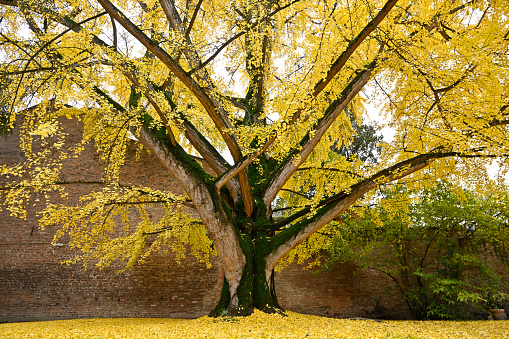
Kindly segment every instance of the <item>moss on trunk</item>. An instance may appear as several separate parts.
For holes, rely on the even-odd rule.
[[[264,258],[264,250],[258,252],[250,237],[244,235],[241,242],[243,251],[246,258],[246,264],[238,287],[235,293],[238,300],[237,306],[232,303],[232,297],[228,281],[224,279],[222,292],[216,308],[208,315],[213,317],[224,316],[246,316],[252,314],[255,308],[267,313],[284,313],[283,309],[278,304],[275,290],[274,277],[274,272],[271,272],[271,276],[267,280],[266,273],[266,264]],[[263,248],[265,249],[265,242]]]

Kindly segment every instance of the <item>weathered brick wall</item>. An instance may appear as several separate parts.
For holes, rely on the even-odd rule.
[[[399,293],[394,289],[394,285],[386,275],[376,271],[358,268],[352,264],[345,264],[330,270],[318,273],[306,270],[301,266],[294,263],[280,272],[276,277],[277,295],[282,306],[295,312],[342,318],[351,317],[365,317],[402,319],[409,318],[410,314]],[[391,287],[392,291],[388,292],[386,287]]]
[[[55,229],[40,230],[37,226],[37,212],[42,207],[36,202],[25,221],[10,217],[6,211],[0,212],[0,321],[31,319],[89,317],[198,317],[206,314],[216,305],[223,282],[219,259],[211,258],[212,267],[208,268],[189,254],[178,267],[172,253],[159,252],[148,258],[144,264],[124,273],[115,274],[123,266],[117,263],[101,271],[92,266],[84,272],[79,265],[67,266],[59,264],[72,256],[68,246],[51,246]],[[337,317],[380,316],[404,317],[409,315],[401,298],[395,291],[384,295],[384,288],[392,285],[389,279],[382,274],[348,265],[314,275],[295,263],[276,275],[276,289],[281,305],[288,310],[305,313]],[[176,193],[182,192],[174,178],[153,156],[144,153],[139,160],[134,161],[134,146],[121,175],[125,183],[138,183],[156,188],[170,188]],[[100,178],[102,169],[98,165],[98,155],[90,148],[78,159],[69,160],[64,172],[64,180],[94,180]],[[0,164],[12,164],[24,161],[18,145],[18,130],[12,135],[0,141]],[[75,120],[68,120],[64,118],[61,122],[66,126],[69,140],[77,141],[80,137],[79,123]],[[74,185],[70,191],[69,201],[74,201],[91,187]],[[152,217],[157,218],[161,212],[154,207]]]

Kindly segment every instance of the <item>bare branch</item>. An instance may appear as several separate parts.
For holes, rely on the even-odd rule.
[[[114,18],[110,16],[111,21],[113,29],[113,48],[116,52],[118,48],[117,39],[117,30]]]
[[[231,43],[248,32],[250,30],[254,28],[264,22],[269,20],[273,16],[279,12],[283,10],[300,1],[301,0],[294,0],[283,6],[279,7],[275,10],[262,19],[254,23],[247,28],[243,31],[236,34],[228,40],[222,45],[204,62],[187,73],[191,74],[204,67],[208,64],[225,48]]]
[[[188,40],[193,26],[196,18],[201,6],[203,0],[199,0],[197,5],[196,6],[192,17],[186,30],[185,35],[186,40]]]

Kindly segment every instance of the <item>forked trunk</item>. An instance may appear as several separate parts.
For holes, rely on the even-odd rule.
[[[209,315],[214,317],[223,316],[246,316],[252,314],[255,308],[267,313],[279,313],[283,312],[277,301],[274,279],[274,270],[268,269],[264,257],[266,255],[258,254],[252,250],[252,246],[248,246],[251,248],[243,248],[246,259],[246,263],[238,287],[232,288],[225,277],[223,287],[218,305]]]

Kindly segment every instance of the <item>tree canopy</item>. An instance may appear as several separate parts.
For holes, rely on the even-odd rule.
[[[59,224],[86,256],[96,253],[101,264],[119,257],[134,259],[145,253],[144,239],[155,235],[159,245],[185,239],[182,232],[194,232],[197,244],[204,244],[209,237],[223,265],[225,280],[222,298],[213,314],[250,314],[254,307],[270,312],[279,309],[274,288],[273,269],[288,253],[380,185],[411,176],[415,184],[436,176],[474,184],[488,190],[495,184],[487,175],[486,164],[497,159],[502,178],[508,167],[508,80],[509,8],[506,1],[447,0],[407,1],[322,0],[199,1],[121,1],[0,0],[1,77],[0,84],[3,129],[11,128],[19,114],[24,114],[21,145],[27,161],[12,167],[2,166],[2,174],[17,179],[3,188],[5,204],[13,215],[22,216],[30,194],[62,190],[66,184],[58,174],[66,157],[78,156],[86,143],[93,142],[107,166],[100,184],[76,206],[50,203],[42,213],[41,224]],[[162,171],[169,171],[180,183],[188,195],[179,198],[168,191],[122,185],[119,176],[130,134],[136,137],[140,146],[158,156]],[[334,151],[350,145],[356,133],[351,118],[359,125],[365,113],[366,89],[377,92],[378,109],[395,131],[394,140],[382,147],[377,164],[368,158]],[[82,142],[70,148],[57,117],[78,116],[84,127]],[[162,203],[168,214],[159,221],[149,221],[145,211],[155,203]],[[123,238],[113,231],[117,226],[132,227],[130,208],[136,209],[140,221]],[[201,220],[190,217],[184,207],[195,209]],[[196,253],[208,253],[205,245],[196,245]]]

